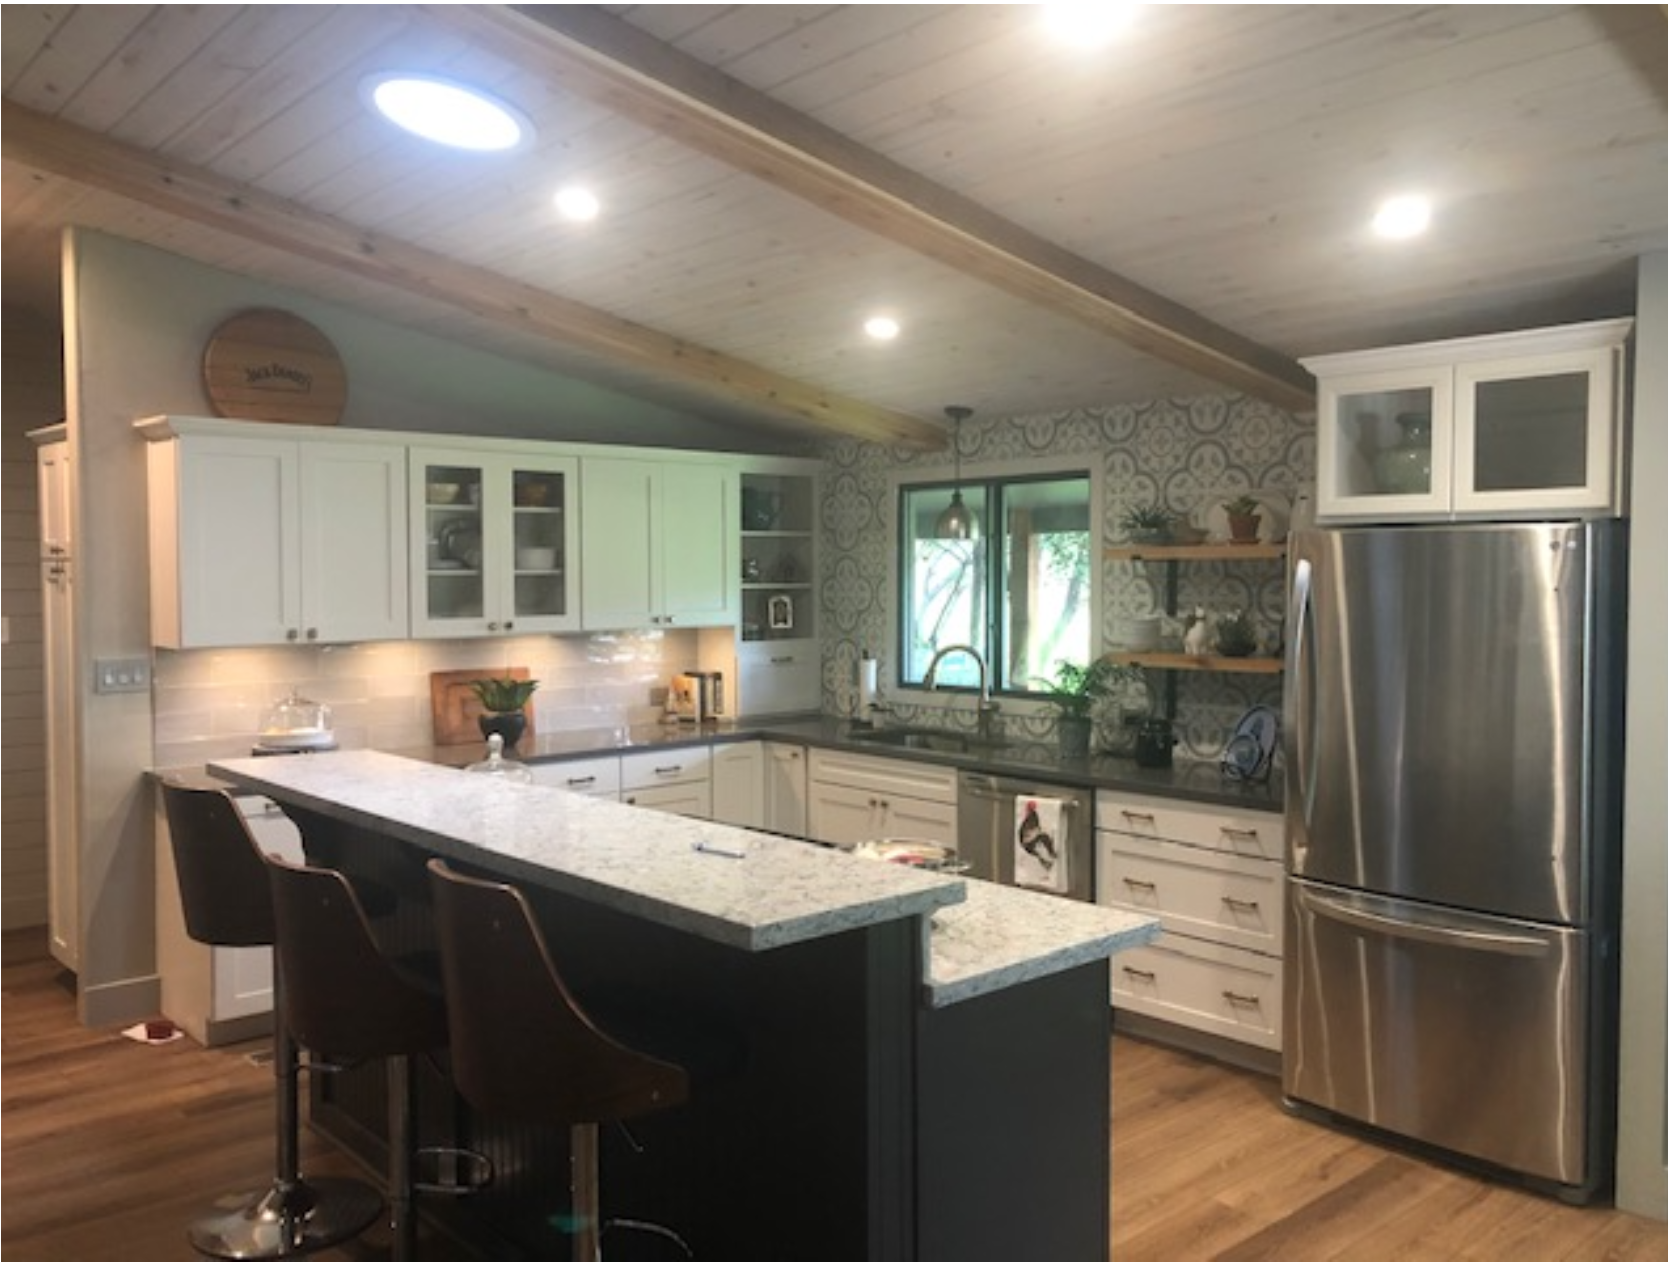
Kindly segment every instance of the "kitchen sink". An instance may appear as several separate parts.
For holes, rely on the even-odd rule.
[[[852,740],[864,743],[898,748],[926,750],[943,753],[972,753],[1003,748],[1009,743],[1000,739],[927,728],[896,728],[868,729],[854,729],[849,735]]]

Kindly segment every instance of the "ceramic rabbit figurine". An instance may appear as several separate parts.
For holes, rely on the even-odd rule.
[[[1183,649],[1188,656],[1205,656],[1208,651],[1209,640],[1207,619],[1203,607],[1195,606],[1187,619],[1183,640]]]

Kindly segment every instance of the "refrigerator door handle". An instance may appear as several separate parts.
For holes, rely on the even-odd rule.
[[[1344,901],[1309,891],[1301,891],[1301,901],[1317,914],[1328,917],[1341,923],[1387,936],[1516,956],[1544,956],[1550,951],[1546,939],[1530,936],[1424,924],[1370,911]]]
[[[1294,844],[1303,845],[1312,820],[1316,788],[1316,779],[1313,761],[1316,695],[1315,666],[1312,647],[1314,612],[1312,600],[1313,562],[1307,557],[1297,559],[1293,568],[1294,635],[1291,650],[1291,675],[1293,736],[1291,762],[1299,818],[1303,827],[1304,837],[1294,839]]]

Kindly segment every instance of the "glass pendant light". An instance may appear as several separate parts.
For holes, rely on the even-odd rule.
[[[950,503],[935,520],[934,537],[941,540],[966,540],[976,538],[978,531],[977,517],[964,505],[960,484],[960,447],[959,438],[962,422],[972,413],[972,409],[964,406],[951,405],[943,409],[954,425],[952,439],[955,456],[955,484]]]

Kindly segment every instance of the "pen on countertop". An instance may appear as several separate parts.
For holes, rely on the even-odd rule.
[[[743,851],[729,849],[704,841],[694,843],[693,849],[701,853],[728,858],[739,859],[745,859],[747,854]]]

